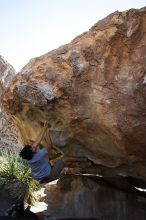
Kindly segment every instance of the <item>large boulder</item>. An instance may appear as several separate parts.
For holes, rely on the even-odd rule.
[[[48,53],[42,56],[31,60],[14,79],[3,97],[3,105],[7,113],[12,116],[13,121],[20,131],[22,139],[25,144],[34,142],[42,127],[42,122],[47,121],[50,126],[50,132],[54,145],[63,152],[78,156],[86,156],[92,163],[89,170],[86,166],[83,166],[84,172],[93,173],[99,173],[104,176],[129,176],[140,179],[146,180],[146,96],[145,98],[146,85],[146,7],[139,10],[133,9],[123,12],[116,12],[108,16],[94,25],[88,32],[84,33],[76,38],[70,43]]]

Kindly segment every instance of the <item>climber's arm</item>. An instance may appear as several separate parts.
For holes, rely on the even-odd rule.
[[[45,123],[43,128],[39,135],[38,136],[34,144],[33,145],[34,152],[36,149],[39,145],[43,138],[45,133],[48,126],[46,123]]]
[[[50,136],[49,129],[47,129],[46,132],[46,140],[48,144],[48,149],[49,151],[52,146],[53,148],[53,144]]]

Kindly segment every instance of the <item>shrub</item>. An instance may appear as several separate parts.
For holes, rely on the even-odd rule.
[[[23,201],[26,196],[27,196],[28,201],[31,205],[36,199],[36,192],[38,189],[38,185],[39,185],[37,181],[31,178],[30,173],[30,168],[27,162],[21,158],[19,156],[17,152],[13,152],[9,150],[1,149],[0,150],[0,183],[1,187],[3,185],[6,190],[8,190],[10,195],[18,201]]]

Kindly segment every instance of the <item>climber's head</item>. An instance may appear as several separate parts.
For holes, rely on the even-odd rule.
[[[22,158],[27,160],[31,160],[34,154],[33,147],[29,145],[25,145],[23,149],[21,151],[19,155],[21,156],[19,157],[23,157]]]

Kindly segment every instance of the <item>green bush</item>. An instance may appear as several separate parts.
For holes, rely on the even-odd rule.
[[[26,196],[28,201],[31,205],[36,199],[36,192],[38,189],[38,185],[39,185],[37,181],[31,178],[30,173],[30,168],[27,162],[21,158],[20,158],[18,153],[10,151],[11,150],[0,149],[0,185],[4,187],[5,189],[9,191],[10,195],[18,201],[22,201]]]

